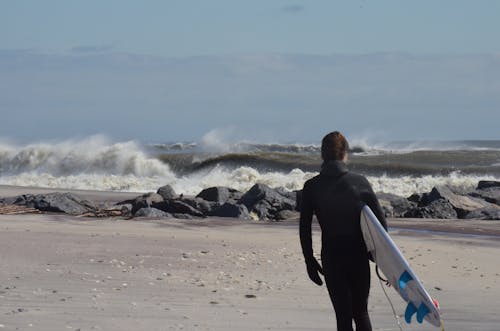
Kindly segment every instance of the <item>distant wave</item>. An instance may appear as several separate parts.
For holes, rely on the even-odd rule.
[[[350,142],[350,153],[358,155],[399,154],[403,154],[426,151],[433,152],[472,151],[500,151],[500,141],[402,141],[379,143],[361,139],[356,139]],[[258,143],[244,142],[220,143],[213,147],[212,145],[202,144],[195,142],[173,142],[175,143],[155,144],[150,144],[146,145],[151,152],[156,153],[173,153],[177,152],[210,153],[223,153],[227,154],[234,153],[284,153],[307,154],[320,154],[320,144],[280,143]]]
[[[497,162],[500,158],[500,151],[490,150],[482,151],[452,151],[448,152],[432,151],[419,151],[403,154],[395,153],[364,155],[353,155],[348,159],[349,167],[353,170],[368,175],[380,175],[389,174],[393,176],[408,175],[412,176],[433,175],[438,175],[442,176],[456,172],[461,172],[465,174],[488,175],[500,175],[500,167]],[[289,153],[253,152],[251,153],[204,154],[163,154],[157,157],[171,167],[174,171],[184,174],[217,166],[222,166],[233,169],[242,166],[252,167],[261,171],[290,171],[297,168],[306,171],[319,171],[322,162],[318,154],[301,154]]]

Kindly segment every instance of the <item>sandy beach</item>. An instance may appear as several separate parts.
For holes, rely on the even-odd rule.
[[[0,215],[0,301],[0,330],[294,330],[335,330],[335,317],[325,289],[314,285],[307,277],[299,244],[297,220],[274,223],[249,222],[233,219],[211,218],[200,220],[100,219],[51,214]],[[475,221],[400,220],[390,220],[391,234],[433,296],[440,301],[446,330],[500,330],[500,268],[498,264],[500,241],[495,222]],[[374,330],[399,330],[388,302],[373,271],[370,309]],[[115,202],[132,194],[80,191],[81,196]],[[399,315],[403,313],[405,306],[394,290],[385,288]],[[407,325],[403,320],[403,330],[437,330],[428,323]],[[33,189],[2,187],[2,196],[33,192]],[[316,226],[315,239],[316,252],[319,252],[319,232]]]

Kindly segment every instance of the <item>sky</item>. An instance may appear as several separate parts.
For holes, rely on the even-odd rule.
[[[351,137],[363,137],[384,140],[433,140],[500,139],[500,42],[500,1],[321,1],[259,1],[22,1],[0,1],[0,138],[25,141],[75,138],[103,134],[117,140],[133,139],[150,142],[198,140],[215,131],[233,139],[266,142],[314,142],[331,130],[341,130]]]

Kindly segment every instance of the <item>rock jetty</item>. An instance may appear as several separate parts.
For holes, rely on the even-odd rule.
[[[197,196],[186,196],[176,193],[170,185],[161,186],[156,192],[147,193],[128,200],[122,201],[110,206],[102,206],[71,193],[53,193],[0,198],[0,206],[16,206],[43,212],[65,213],[71,215],[79,215],[99,217],[111,217],[118,216],[125,217],[178,218],[183,219],[213,217],[228,217],[246,220],[278,221],[298,218],[300,210],[301,191],[287,191],[281,188],[272,188],[264,184],[259,183],[250,188],[247,192],[242,192],[226,187],[212,187],[202,190]],[[467,191],[447,186],[434,187],[430,192],[414,194],[409,197],[402,197],[385,193],[377,194],[386,217],[393,218],[475,219],[492,220],[500,220],[500,181],[480,181],[475,189]]]

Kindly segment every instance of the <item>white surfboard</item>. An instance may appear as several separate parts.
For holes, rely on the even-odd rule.
[[[383,273],[392,286],[408,304],[405,313],[405,319],[407,323],[411,323],[412,316],[416,314],[416,318],[419,323],[422,323],[424,319],[436,327],[443,329],[443,325],[437,305],[425,289],[420,281],[394,242],[387,233],[369,207],[365,205],[361,211],[360,222],[362,232],[368,252],[370,252],[378,267]]]

